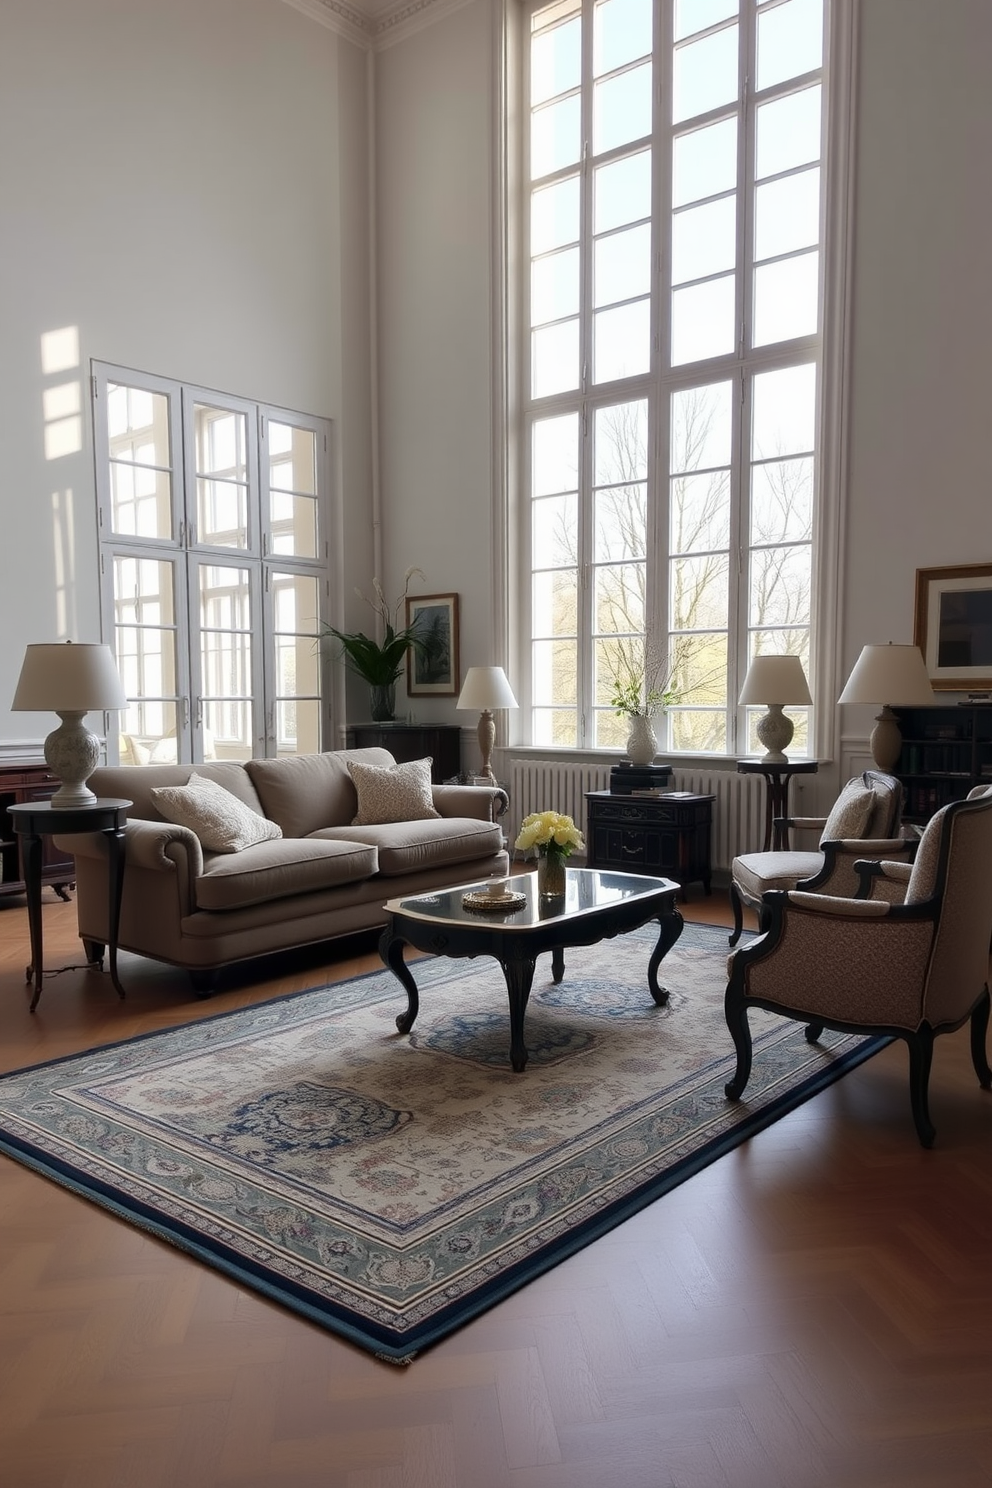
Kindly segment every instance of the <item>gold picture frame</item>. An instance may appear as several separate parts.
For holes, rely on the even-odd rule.
[[[406,600],[406,626],[413,629],[425,641],[426,649],[411,646],[407,653],[407,671],[406,688],[408,696],[456,696],[459,690],[459,651],[458,594],[444,594],[408,596]]]
[[[917,570],[914,639],[923,655],[932,686],[935,690],[977,692],[992,691],[992,562]]]

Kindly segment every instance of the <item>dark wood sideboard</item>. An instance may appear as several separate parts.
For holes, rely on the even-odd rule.
[[[60,784],[45,764],[13,761],[0,763],[0,896],[26,893],[20,842],[14,831],[7,809],[10,805],[21,805],[50,800]],[[49,837],[43,843],[42,868],[42,883],[52,885],[62,898],[68,898],[67,887],[75,881],[74,858],[58,850]]]
[[[399,764],[430,756],[432,760],[432,781],[437,785],[461,773],[461,730],[459,725],[415,725],[398,722],[394,723],[366,723],[354,725],[347,730],[347,745],[352,748],[377,747],[387,749]]]

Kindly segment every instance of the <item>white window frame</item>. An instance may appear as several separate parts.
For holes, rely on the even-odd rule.
[[[847,444],[846,395],[850,332],[850,288],[855,43],[860,0],[827,0],[822,71],[824,114],[820,166],[821,211],[819,332],[802,344],[816,353],[819,383],[816,440],[817,457],[810,627],[812,710],[808,753],[825,761],[835,757],[839,742],[835,679],[842,591],[842,553],[845,523]],[[496,528],[506,546],[506,608],[495,617],[497,634],[517,680],[521,707],[510,719],[512,748],[535,747],[529,731],[530,710],[534,703],[530,663],[530,431],[533,407],[527,403],[525,369],[530,357],[528,214],[530,180],[525,158],[527,140],[529,15],[541,5],[506,0],[498,19],[497,51],[502,85],[495,116],[499,155],[494,176],[497,209],[504,228],[497,263],[502,275],[493,300],[493,322],[505,369],[495,390],[495,405],[505,437],[506,463],[495,481]],[[655,430],[667,421],[671,388],[726,376],[726,361],[714,359],[641,379],[657,399]],[[744,679],[747,638],[746,599],[731,613],[728,705]],[[639,394],[634,382],[580,390],[577,402],[586,414],[596,406]],[[791,343],[785,356],[779,346],[747,353],[747,364],[759,371],[794,362],[797,343]],[[660,176],[670,169],[670,133],[652,134],[655,157],[655,221],[668,222],[657,211]],[[729,705],[727,758],[742,753],[747,740],[744,710]],[[669,333],[670,294],[654,293],[654,347]],[[671,0],[656,0],[655,35],[671,36]],[[580,738],[574,750],[540,745],[540,753],[610,753]],[[748,124],[738,148],[753,150],[753,99],[744,105]],[[751,273],[738,270],[738,299],[751,295]],[[750,208],[738,213],[738,238],[748,231]],[[740,482],[742,443],[738,438],[732,479]],[[668,478],[657,462],[651,480]],[[753,190],[753,170],[745,176],[745,187]],[[741,503],[733,503],[737,522],[741,522]],[[741,422],[751,412],[747,406],[736,415]],[[576,404],[563,397],[560,411]],[[655,580],[655,612],[659,607],[658,585]],[[548,401],[541,412],[555,411]]]
[[[199,572],[202,567],[235,567],[248,571],[253,634],[259,638],[251,651],[250,697],[254,700],[251,745],[253,757],[274,757],[278,751],[275,632],[271,582],[272,574],[297,574],[315,580],[319,606],[317,625],[322,629],[332,614],[331,590],[340,591],[342,555],[331,551],[330,535],[341,529],[331,478],[331,421],[97,360],[90,364],[100,562],[100,601],[103,635],[113,647],[116,624],[113,572],[115,557],[170,563],[175,587],[177,695],[167,700],[176,705],[178,763],[196,763],[204,758],[202,657],[200,643]],[[106,413],[108,384],[119,384],[165,396],[169,411],[169,454],[172,477],[171,530],[167,537],[138,537],[113,531],[108,429]],[[245,415],[248,499],[246,548],[201,543],[196,528],[196,460],[193,406],[205,405]],[[317,496],[317,542],[315,557],[290,556],[272,551],[267,448],[268,423],[273,419],[315,433]],[[331,747],[333,688],[323,647],[318,662],[320,748]],[[108,734],[108,756],[117,756],[117,733]]]

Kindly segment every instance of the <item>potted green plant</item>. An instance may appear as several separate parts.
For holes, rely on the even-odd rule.
[[[403,590],[394,607],[390,607],[378,578],[373,579],[374,600],[356,589],[356,593],[369,604],[376,616],[381,637],[377,640],[361,631],[345,632],[327,624],[324,631],[341,643],[343,660],[369,685],[371,717],[374,722],[390,721],[395,717],[395,683],[403,669],[409,648],[423,649],[424,643],[415,626],[397,628],[412,578],[417,575],[423,581],[425,576],[419,568],[410,567],[405,573]]]

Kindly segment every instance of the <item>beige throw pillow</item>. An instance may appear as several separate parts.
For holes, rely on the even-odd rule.
[[[235,852],[256,843],[283,837],[281,828],[261,815],[214,781],[193,772],[185,786],[169,786],[153,788],[150,793],[158,809],[165,819],[188,828],[196,834],[204,850],[215,852]]]
[[[876,800],[875,792],[863,775],[851,780],[846,784],[831,810],[821,834],[820,842],[864,838]]]
[[[349,760],[348,765],[358,795],[358,810],[353,820],[353,825],[374,825],[439,817],[440,813],[434,808],[431,787],[431,770],[432,758],[428,758],[387,767],[381,767]]]

